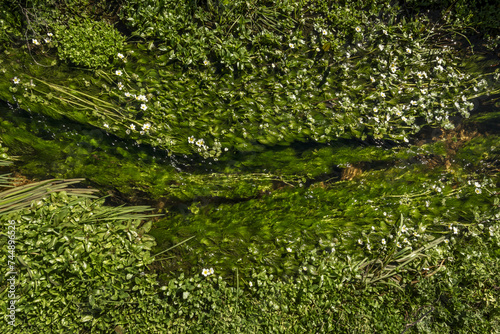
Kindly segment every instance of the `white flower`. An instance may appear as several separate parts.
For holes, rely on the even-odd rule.
[[[406,52],[410,54],[412,53],[412,50],[410,48],[406,48]]]
[[[189,136],[191,137],[188,137],[188,143],[193,144],[195,142],[195,138],[193,136]]]
[[[401,229],[402,234],[403,233],[406,233],[408,231],[406,226],[404,224]]]
[[[388,35],[387,31],[385,30],[382,31],[384,35]]]
[[[384,45],[380,44],[378,46],[381,51],[385,50],[384,49]]]
[[[140,95],[136,97],[136,100],[146,102],[148,102],[148,100],[145,95]]]
[[[249,285],[251,287],[253,287],[253,284],[250,280]]]
[[[47,32],[47,36],[52,37],[53,35],[53,34],[49,32],[48,34]]]
[[[199,147],[202,147],[204,144],[204,140],[202,139],[200,139],[196,141],[196,145]]]
[[[148,107],[144,104],[141,104],[140,108],[145,111],[147,108]]]
[[[124,86],[121,82],[117,82],[119,83],[117,85],[119,90],[122,90]]]
[[[124,55],[121,53],[117,53],[117,57],[121,59],[124,59]]]
[[[386,245],[386,240],[384,239],[382,239],[381,242],[383,245]]]
[[[481,192],[482,192],[480,188],[476,188],[475,190],[476,194],[481,194]]]
[[[374,107],[373,110],[373,112],[377,113],[378,112],[378,108],[376,107]]]
[[[130,124],[129,128],[132,130],[135,130],[135,125],[134,124]]]
[[[203,63],[205,66],[209,65],[209,61],[208,60],[204,60]]]
[[[476,181],[474,184],[476,188],[480,188],[481,187],[480,183]]]
[[[292,49],[296,46],[292,43],[289,43],[289,47]]]
[[[210,275],[210,273],[209,269],[203,269],[202,271],[202,275],[206,277],[209,275]]]
[[[130,97],[132,95],[128,92],[126,92],[124,94],[126,97]]]
[[[453,227],[453,234],[458,234],[458,228],[457,227]]]
[[[440,187],[436,187],[436,191],[439,193],[442,191]]]
[[[327,35],[327,31],[324,29],[323,28],[322,33],[325,37]]]
[[[372,83],[375,82],[375,77],[374,79],[371,75],[370,78],[370,79]]]
[[[358,239],[358,244],[362,245],[363,243],[364,242],[360,239]]]
[[[359,26],[355,28],[355,31],[359,33],[360,31],[361,33],[361,29]]]
[[[210,268],[209,272],[210,274],[214,274],[214,269],[212,268]]]
[[[318,46],[316,49],[316,52],[320,52],[320,48]]]
[[[443,241],[447,244],[450,242],[448,241],[450,240],[446,239]]]
[[[286,252],[292,252],[292,250],[289,246],[286,250],[288,251]]]
[[[109,128],[109,125],[106,123],[105,123],[102,125],[106,128]]]
[[[369,244],[367,244],[367,249],[370,250],[371,250],[371,245]]]
[[[40,43],[37,39],[33,39],[32,42],[34,45],[40,45]]]
[[[383,92],[381,92],[380,95],[382,97],[386,97],[386,94]]]
[[[44,42],[46,43],[50,43],[51,41],[51,39],[49,38],[44,38]]]
[[[115,73],[116,75],[120,76],[124,73],[120,70],[116,70]]]
[[[410,103],[411,105],[416,106],[417,104],[417,102],[413,100],[411,100]]]
[[[397,110],[396,113],[397,116],[401,116],[402,114],[403,113],[399,110]]]
[[[142,126],[142,130],[146,131],[150,129],[151,128],[151,124],[148,122],[146,123]]]
[[[303,270],[306,271],[307,271],[307,267],[305,266],[303,266]]]
[[[396,246],[399,248],[401,248],[402,247],[400,243],[401,242],[397,242]]]
[[[13,81],[14,84],[19,84],[20,83],[20,79],[16,76],[17,77],[14,77],[12,81]]]

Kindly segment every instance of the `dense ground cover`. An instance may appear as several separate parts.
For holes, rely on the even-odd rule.
[[[17,325],[13,332],[217,332],[499,332],[499,271],[498,124],[498,15],[487,1],[440,3],[369,1],[235,1],[178,2],[170,1],[31,1],[1,4],[0,97],[7,102],[0,109],[0,138],[9,151],[2,150],[2,160],[18,156],[14,165],[0,167],[18,172],[33,179],[86,177],[87,183],[112,196],[100,200],[71,187],[60,189],[56,180],[0,192],[0,220],[5,228],[13,223],[17,228],[16,259],[19,271]],[[153,205],[161,217],[148,217],[146,206],[116,207],[117,202]],[[2,234],[2,259],[8,260],[12,244],[7,233]],[[2,295],[6,300],[8,283],[2,283]],[[2,176],[2,187],[15,181]],[[23,195],[34,191],[38,198],[27,197]]]

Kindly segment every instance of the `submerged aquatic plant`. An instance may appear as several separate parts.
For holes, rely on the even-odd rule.
[[[146,16],[129,23],[141,34],[159,37],[160,42],[128,43],[122,52],[113,51],[113,57],[118,58],[111,71],[94,70],[94,77],[81,73],[86,83],[66,90],[66,83],[44,78],[42,87],[32,88],[28,83],[42,79],[44,69],[38,67],[36,76],[13,72],[22,82],[10,88],[18,95],[18,102],[35,111],[34,105],[46,104],[55,112],[98,126],[106,122],[110,133],[150,144],[173,153],[193,153],[219,159],[224,152],[222,147],[245,152],[258,151],[261,146],[286,145],[299,141],[330,142],[340,137],[381,138],[406,143],[411,140],[411,135],[427,125],[450,129],[454,127],[453,116],[469,117],[476,97],[497,91],[489,74],[482,69],[468,71],[459,51],[448,45],[442,48],[440,43],[446,43],[447,26],[434,25],[423,16],[409,21],[397,20],[381,21],[375,18],[380,14],[398,14],[398,8],[386,9],[375,6],[370,21],[373,29],[362,33],[360,9],[354,4],[336,4],[331,8],[320,3],[276,4],[276,14],[260,7],[268,19],[256,21],[271,29],[266,31],[233,18],[234,12],[227,12],[227,20],[212,29],[194,29],[199,23],[180,19],[191,10],[188,5],[178,6],[168,0],[162,6],[173,9],[179,16],[160,10],[159,21],[144,19],[152,14],[144,11],[141,3],[128,3],[121,12],[136,18],[139,12]],[[130,122],[136,124],[148,122],[158,126],[145,133],[127,131]],[[171,43],[183,29],[201,37],[182,40],[186,47]],[[311,9],[315,15],[299,20],[281,20]],[[184,139],[193,135],[193,128],[197,137],[205,139],[203,145],[192,145]],[[215,48],[198,42],[204,38],[214,40],[217,35],[220,40]],[[157,22],[169,22],[180,28],[165,30],[167,26]],[[255,14],[241,2],[234,7]],[[211,21],[209,14],[199,13],[200,20]],[[244,38],[250,47],[241,46],[238,38]],[[284,16],[271,18],[278,13]],[[333,28],[336,33],[326,33]]]

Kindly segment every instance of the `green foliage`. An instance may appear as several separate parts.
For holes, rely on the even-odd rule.
[[[462,147],[459,150],[456,157],[465,165],[484,168],[495,164],[496,159],[500,153],[500,148],[498,145],[499,139],[500,139],[498,135],[492,134],[492,135],[473,138]]]
[[[180,154],[192,153],[219,159],[229,150],[248,152],[261,150],[263,146],[289,145],[295,142],[314,141],[326,144],[339,138],[382,138],[404,143],[425,125],[453,128],[453,116],[468,117],[473,107],[472,98],[499,91],[491,75],[483,73],[485,68],[468,69],[465,65],[477,60],[462,61],[457,49],[435,47],[447,41],[448,27],[435,25],[424,17],[407,19],[390,16],[399,13],[397,8],[386,9],[382,6],[338,5],[333,9],[310,5],[314,14],[298,21],[299,14],[307,10],[306,4],[277,4],[274,12],[276,25],[243,22],[241,13],[266,11],[238,3],[243,9],[226,8],[216,13],[198,8],[192,11],[187,3],[180,5],[154,3],[151,7],[131,2],[122,9],[145,18],[155,15],[187,25],[189,29],[168,29],[173,25],[146,18],[137,28],[144,24],[148,41],[128,44],[125,51],[111,55],[115,58],[113,69],[95,71],[94,76],[78,71],[78,81],[52,77],[54,69],[35,66],[32,70],[37,75],[21,75],[23,70],[10,61],[7,78],[18,78],[21,82],[8,87],[19,99],[20,104],[33,110],[42,105],[53,112],[100,127],[116,135]],[[293,26],[271,30],[279,24]],[[33,50],[43,50],[43,46],[33,46]],[[78,45],[70,52],[81,52]],[[157,29],[149,26],[158,24]]]
[[[8,149],[8,148],[2,145],[2,143],[0,140],[0,160],[3,161],[4,161],[10,158],[8,154],[7,155]]]
[[[33,65],[27,73],[9,57],[5,58],[5,78],[14,82],[3,94],[7,100],[13,92],[22,107],[52,115],[64,115],[78,121],[92,124],[121,137],[152,145],[175,154],[193,153],[219,159],[228,151],[253,152],[266,147],[311,141],[326,143],[342,138],[382,138],[404,143],[425,125],[453,128],[453,116],[468,117],[473,107],[472,99],[485,94],[493,94],[499,90],[492,76],[481,67],[472,69],[465,66],[478,60],[462,60],[458,49],[436,47],[448,42],[449,27],[436,25],[426,17],[404,18],[398,6],[386,8],[381,1],[372,5],[354,2],[336,3],[332,8],[317,2],[279,2],[270,7],[260,2],[239,1],[226,6],[210,2],[205,6],[195,6],[191,3],[151,2],[127,2],[120,13],[147,41],[127,44],[122,54],[118,46],[106,47],[105,38],[95,39],[102,27],[112,28],[100,21],[99,30],[88,32],[90,20],[77,20],[77,24],[68,24],[60,34],[68,48],[59,47],[62,57],[86,66],[103,66],[114,57],[113,68],[89,72],[71,72],[72,80],[66,76],[54,77],[56,60],[45,50],[59,39],[46,44],[31,45],[29,56],[19,49],[16,55],[29,63],[34,54],[41,66]],[[92,49],[97,42],[104,48],[100,51]],[[58,65],[65,74],[70,69]],[[90,61],[93,54],[100,60]]]
[[[1,259],[6,264],[8,259],[15,261],[16,281],[16,330],[23,331],[31,330],[72,331],[86,329],[103,330],[115,327],[115,319],[111,314],[116,310],[154,293],[152,289],[156,284],[154,275],[144,273],[153,260],[149,252],[156,242],[146,234],[152,224],[141,225],[141,219],[147,218],[148,207],[105,207],[102,200],[88,199],[79,194],[78,189],[69,189],[65,193],[56,183],[48,181],[43,183],[24,186],[28,190],[18,188],[0,193],[1,224],[6,232],[7,225],[15,226],[14,253],[8,252],[6,233],[1,236]],[[4,202],[12,203],[14,198],[10,193],[14,194],[23,205],[19,207],[8,206],[4,211]],[[1,271],[4,278],[8,267],[4,266]],[[6,298],[7,289],[0,294]],[[7,315],[5,303],[2,312]],[[1,326],[7,326],[4,321]]]
[[[498,23],[500,20],[500,14],[498,10],[498,3],[494,0],[430,0],[424,1],[408,0],[400,1],[401,5],[409,8],[415,11],[434,10],[439,11],[445,21],[453,24],[459,27],[471,26],[476,29],[483,32],[499,33],[499,28]]]
[[[351,181],[329,183],[317,182],[308,187],[301,183],[279,189],[272,188],[257,198],[241,201],[194,201],[184,206],[174,206],[166,216],[157,223],[157,229],[152,232],[161,248],[167,248],[189,236],[198,236],[188,245],[181,246],[172,252],[177,256],[164,260],[166,273],[179,268],[190,273],[200,267],[213,266],[228,275],[234,266],[239,266],[241,275],[248,275],[248,268],[264,268],[273,274],[292,276],[308,262],[303,258],[310,252],[348,254],[353,257],[366,258],[367,281],[375,281],[384,276],[386,280],[396,274],[395,268],[409,260],[419,259],[407,275],[419,272],[421,267],[438,267],[439,259],[422,256],[438,244],[446,250],[450,240],[443,240],[442,236],[453,237],[469,226],[477,214],[495,215],[495,181],[483,176],[474,176],[459,169],[444,173],[441,169],[429,170],[427,166],[411,165],[404,161],[391,168],[367,171]]]
[[[254,66],[252,60],[254,52],[267,53],[274,48],[281,48],[281,36],[290,34],[299,35],[297,31],[299,27],[297,17],[304,4],[299,2],[287,1],[281,1],[270,5],[265,2],[256,0],[248,1],[237,0],[225,3],[208,1],[205,6],[191,2],[162,1],[154,0],[143,1],[133,0],[125,3],[121,8],[120,17],[134,30],[134,34],[146,38],[160,39],[159,50],[163,51],[169,56],[169,60],[176,60],[185,65],[198,65],[216,59],[223,68],[230,71],[247,69]]]
[[[61,191],[71,185],[82,180],[80,178],[75,180],[65,180],[61,181],[53,180],[49,180],[36,183],[32,183],[4,191],[0,195],[0,216],[12,214],[13,212],[17,212],[30,206],[32,201],[39,201],[51,193]],[[83,197],[91,197],[92,190],[78,189],[67,190],[73,194],[77,194]]]
[[[71,62],[73,64],[90,68],[98,68],[109,67],[112,59],[123,49],[124,37],[112,26],[103,21],[93,21],[89,19],[72,19],[65,25],[58,25],[54,26],[54,31],[59,58],[63,60]]]
[[[3,2],[0,5],[0,47],[2,49],[20,37],[22,33],[21,28],[21,19],[19,13],[17,13],[15,9],[15,5],[10,2]]]
[[[9,49],[0,56],[0,97],[14,101],[27,110],[2,109],[0,137],[21,160],[17,168],[30,176],[85,177],[104,191],[132,200],[154,200],[167,216],[154,224],[140,224],[145,207],[110,208],[97,201],[66,193],[47,194],[61,186],[48,181],[0,192],[0,223],[14,222],[19,233],[17,242],[20,273],[18,314],[23,332],[281,332],[285,333],[324,332],[494,332],[499,326],[498,286],[499,256],[498,175],[498,136],[478,137],[457,146],[444,141],[418,146],[408,144],[424,125],[452,130],[458,118],[467,118],[478,96],[498,93],[498,70],[476,57],[467,57],[460,40],[474,17],[466,13],[467,3],[455,0],[452,15],[440,22],[427,15],[409,15],[406,10],[431,3],[372,1],[129,1],[125,2],[34,0],[22,7],[25,23],[31,22],[22,47]],[[117,22],[111,11],[121,2],[120,16],[136,40],[128,43],[107,22]],[[10,31],[0,36],[14,39],[17,14],[0,23]],[[474,121],[495,119],[497,111],[474,115]],[[1,234],[1,259],[6,259],[6,237]],[[146,232],[157,238],[156,262],[150,254],[155,242]],[[1,175],[2,186],[12,181]],[[55,45],[62,60],[55,59]]]

